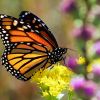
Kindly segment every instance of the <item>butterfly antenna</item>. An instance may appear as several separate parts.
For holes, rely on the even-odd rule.
[[[78,51],[70,48],[66,48],[74,52],[78,52]]]

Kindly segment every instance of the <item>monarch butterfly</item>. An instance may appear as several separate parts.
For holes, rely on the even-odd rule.
[[[49,29],[42,20],[35,15],[28,11],[22,11],[18,19],[4,14],[0,14],[0,32],[1,38],[5,47],[4,54],[3,52],[2,59],[2,63],[10,73],[18,79],[26,81],[27,80],[29,80],[34,73],[41,68],[47,68],[53,64],[63,59],[63,56],[61,56],[67,52],[67,48],[61,48],[59,47],[55,38]]]

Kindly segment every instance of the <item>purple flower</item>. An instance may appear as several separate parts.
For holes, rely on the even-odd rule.
[[[76,77],[78,78],[73,78],[71,82],[71,86],[73,87],[75,91],[80,91],[78,90],[83,89],[85,83],[85,79],[82,77]]]
[[[80,36],[81,32],[81,28],[80,27],[76,27],[72,30],[71,34],[75,37],[76,37],[76,38]]]
[[[96,84],[91,81],[86,81],[84,85],[84,93],[88,96],[93,96],[95,94],[97,86],[96,85]]]
[[[72,32],[71,34],[75,36],[77,38],[84,39],[82,40],[87,40],[91,39],[95,30],[96,29],[92,26],[88,25],[84,27],[75,28]]]
[[[71,85],[76,92],[80,97],[84,97],[89,98],[95,95],[95,93],[97,89],[97,88],[96,84],[91,81],[85,80],[84,78],[80,77],[76,78],[75,78],[71,81]]]
[[[84,68],[83,66],[82,68],[83,64],[79,64],[79,58],[73,57],[69,57],[67,61],[65,58],[65,66],[66,66],[74,72],[78,74],[79,74],[84,72]]]
[[[94,48],[97,55],[100,55],[100,41],[98,41],[93,45],[93,49]]]
[[[78,60],[74,57],[70,57],[68,60],[68,67],[73,70],[74,69],[77,67],[77,61],[75,60]]]
[[[73,11],[76,7],[75,0],[63,0],[60,5],[60,10],[63,12],[69,12]]]
[[[81,37],[85,40],[87,40],[91,38],[92,36],[93,31],[92,27],[88,26],[89,27],[84,27],[81,32]]]

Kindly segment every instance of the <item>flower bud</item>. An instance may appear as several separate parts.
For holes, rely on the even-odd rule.
[[[71,82],[71,85],[75,91],[80,91],[78,90],[83,89],[85,83],[85,79],[82,77],[75,77],[77,78],[73,78]]]
[[[88,25],[84,27],[79,27],[74,29],[71,34],[75,37],[78,38],[85,40],[88,40],[92,38],[94,31],[95,31],[93,26]]]
[[[74,10],[76,7],[75,0],[63,0],[60,5],[60,10],[63,12],[69,12],[74,11]]]
[[[75,57],[70,57],[68,60],[68,67],[73,70],[76,69],[76,68],[78,65]]]
[[[69,61],[65,60],[65,66],[66,66],[72,70],[74,72],[78,74],[79,74],[82,73],[80,74],[84,73],[84,69],[83,65],[85,64],[85,59],[82,57],[77,58],[75,57],[71,57],[67,60]]]
[[[84,91],[85,95],[90,96],[90,97],[94,95],[95,95],[96,89],[97,88],[96,84],[91,81],[86,81],[84,85]]]
[[[81,97],[82,98],[83,98],[85,99],[83,100],[88,99],[94,96],[97,89],[97,88],[96,84],[91,81],[87,80],[83,79],[85,78],[79,77],[78,78],[74,78],[71,82],[71,84],[74,90],[76,91],[77,95]]]

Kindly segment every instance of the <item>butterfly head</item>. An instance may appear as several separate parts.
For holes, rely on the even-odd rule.
[[[55,63],[62,60],[63,59],[63,55],[67,52],[67,48],[57,48],[53,51],[48,53],[48,57],[53,65]]]

